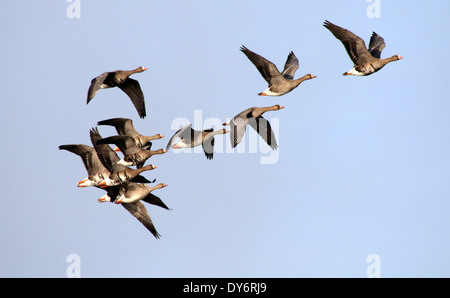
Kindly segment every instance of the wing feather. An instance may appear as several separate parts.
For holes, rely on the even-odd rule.
[[[256,118],[253,118],[249,119],[248,123],[262,138],[273,150],[276,150],[278,147],[275,137],[274,133],[268,120],[261,116]]]
[[[378,33],[373,32],[369,44],[369,48],[368,50],[373,57],[377,58],[381,58],[381,53],[383,49],[384,49],[386,45],[383,38],[377,34]]]
[[[246,55],[249,60],[253,63],[260,73],[270,86],[280,84],[286,80],[282,75],[277,68],[274,63],[255,53],[244,46],[242,46],[240,50]]]
[[[139,83],[138,81],[130,78],[127,78],[123,83],[118,85],[119,88],[128,95],[136,109],[140,117],[141,118],[145,118],[146,114],[146,112],[144,96]]]
[[[296,72],[299,67],[299,61],[293,52],[291,51],[289,54],[285,64],[283,72],[280,74],[284,75],[282,76],[289,80],[293,80],[295,72]]]
[[[346,50],[348,55],[355,65],[364,63],[371,59],[371,55],[366,47],[363,39],[348,30],[333,24],[328,21],[324,21],[324,27],[328,29],[335,37],[341,41],[344,46]]]
[[[155,238],[159,239],[161,236],[157,231],[145,207],[143,203],[138,201],[139,202],[131,203],[122,203],[122,206],[129,212],[138,220],[153,234]]]
[[[108,76],[109,72],[106,72],[98,76],[91,80],[91,82],[90,86],[88,90],[87,96],[87,100],[86,104],[88,104],[94,97],[100,88],[104,81],[107,76]]]

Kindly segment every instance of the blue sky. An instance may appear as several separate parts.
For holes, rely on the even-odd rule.
[[[450,148],[449,55],[448,1],[379,1],[380,16],[371,18],[367,11],[371,3],[364,0],[330,1],[91,1],[80,0],[80,18],[68,16],[69,1],[23,1],[1,3],[2,77],[0,121],[3,129],[2,187],[0,277],[65,277],[70,254],[79,255],[81,277],[367,277],[368,255],[379,255],[381,277],[450,277],[449,206]],[[172,210],[146,206],[162,238],[157,240],[120,205],[96,203],[105,192],[95,188],[77,188],[75,183],[87,176],[79,156],[58,149],[59,144],[90,143],[89,131],[98,121],[114,117],[132,118],[137,131],[149,135],[160,133],[167,137],[153,143],[154,149],[163,148],[178,126],[189,120],[198,129],[216,126],[250,106],[270,106],[279,103],[287,108],[265,114],[276,125],[279,150],[273,163],[263,165],[260,158],[271,154],[263,143],[255,153],[248,148],[253,132],[249,131],[240,150],[229,151],[227,137],[216,137],[216,154],[211,162],[200,152],[169,152],[151,159],[158,168],[143,175],[169,185],[155,192]],[[390,64],[377,73],[367,77],[345,77],[340,75],[352,66],[343,46],[322,24],[326,19],[361,36],[367,43],[373,30],[384,38],[387,45],[381,56],[401,55],[405,59]],[[282,67],[290,50],[301,60],[295,78],[309,73],[317,76],[283,97],[260,97],[255,95],[268,87],[256,69],[239,49],[242,44]],[[146,99],[148,118],[140,119],[126,95],[118,89],[101,90],[87,106],[85,102],[90,79],[105,71],[140,67],[148,67],[148,71],[132,76],[140,82]],[[100,126],[99,131],[104,137],[115,134],[114,128]]]

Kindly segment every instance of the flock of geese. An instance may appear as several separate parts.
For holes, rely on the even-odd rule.
[[[87,187],[92,186],[105,190],[106,194],[97,200],[100,202],[109,202],[120,204],[142,223],[157,239],[160,237],[142,201],[169,210],[160,198],[153,194],[154,190],[164,188],[168,184],[161,183],[151,186],[156,180],[151,181],[142,176],[143,172],[150,171],[156,168],[153,164],[145,165],[146,161],[153,156],[167,153],[170,148],[191,148],[202,145],[206,158],[210,160],[213,158],[215,135],[230,133],[231,147],[236,147],[241,141],[245,133],[247,125],[253,128],[274,151],[278,148],[270,123],[262,115],[267,112],[283,109],[279,104],[268,107],[251,107],[239,113],[223,126],[230,126],[230,130],[224,128],[214,131],[213,128],[200,131],[192,129],[192,124],[182,127],[170,138],[165,149],[152,150],[152,141],[160,139],[165,135],[158,134],[151,136],[142,135],[134,129],[132,120],[127,118],[115,118],[99,121],[97,125],[113,126],[118,134],[103,138],[96,127],[90,130],[91,146],[83,144],[68,144],[59,146],[59,150],[66,150],[80,156],[88,173],[88,177],[78,182],[77,187]],[[378,71],[390,62],[402,59],[398,54],[382,60],[381,53],[385,46],[384,39],[373,31],[368,48],[365,44],[364,40],[348,30],[326,21],[322,25],[342,42],[353,64],[353,68],[342,75],[367,76]],[[264,96],[281,96],[290,92],[299,86],[302,82],[317,77],[309,73],[295,80],[294,75],[299,67],[299,61],[293,52],[289,53],[282,72],[281,73],[273,63],[242,45],[240,49],[255,66],[267,83],[269,87],[257,95]],[[100,89],[117,87],[127,94],[142,119],[147,117],[143,92],[138,81],[130,78],[131,75],[145,71],[145,66],[127,71],[121,70],[106,72],[92,79],[87,96],[87,105]]]

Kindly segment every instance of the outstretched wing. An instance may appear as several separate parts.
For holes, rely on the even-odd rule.
[[[59,148],[61,150],[66,150],[80,156],[87,172],[89,176],[97,173],[104,172],[108,172],[103,166],[100,161],[96,153],[94,148],[90,146],[82,144],[69,144],[67,145],[60,145]]]
[[[93,145],[97,155],[102,164],[110,171],[112,172],[116,163],[120,160],[120,159],[116,152],[107,144],[100,144],[96,142],[102,139],[102,138],[97,128],[92,128],[90,131],[90,135],[91,141]]]
[[[125,118],[113,118],[104,120],[98,122],[97,125],[105,125],[114,126],[116,130],[119,135],[128,135],[133,137],[138,134],[133,125],[133,123],[131,119]]]
[[[142,199],[142,201],[144,201],[147,203],[161,207],[165,209],[170,210],[162,200],[157,196],[151,193],[150,192],[147,196]]]
[[[299,61],[293,52],[291,51],[289,54],[285,64],[283,72],[280,74],[284,75],[282,76],[289,80],[293,80],[294,75],[296,71],[299,67]]]
[[[373,57],[377,58],[381,58],[381,53],[383,49],[384,49],[386,45],[383,38],[377,34],[378,33],[373,32],[369,44],[369,46],[368,50]]]
[[[273,150],[276,150],[278,147],[275,137],[274,133],[268,120],[261,116],[256,118],[251,118],[248,120],[248,124],[256,131]]]
[[[125,155],[133,154],[140,151],[141,148],[137,146],[133,138],[129,136],[125,135],[114,135],[116,136],[112,136],[97,140],[96,144],[114,144],[119,148],[121,152]]]
[[[246,127],[248,121],[247,120],[240,117],[236,117],[230,120],[230,131],[231,147],[233,148],[237,146],[241,141],[244,135],[245,135]]]
[[[109,72],[106,72],[102,74],[91,80],[91,82],[90,86],[88,90],[87,96],[87,100],[86,104],[88,104],[90,101],[96,94],[100,88],[104,81],[107,76],[108,76]]]
[[[141,118],[145,118],[146,114],[145,103],[144,96],[139,83],[138,81],[130,78],[127,78],[123,83],[118,85],[118,87],[128,95],[136,109],[140,117]]]
[[[158,233],[145,207],[143,203],[138,201],[139,202],[131,203],[122,203],[122,206],[128,211],[137,219],[153,234],[155,238],[159,239],[161,235]]]
[[[262,76],[267,82],[270,86],[274,85],[279,84],[285,81],[285,79],[274,64],[260,55],[253,52],[244,46],[243,45],[240,49],[255,66],[258,70]]]
[[[202,143],[202,147],[205,155],[208,160],[212,160],[213,159],[214,147],[214,135],[210,134],[207,134]],[[214,132],[213,131],[212,127],[211,129],[204,130],[203,132],[210,133]]]
[[[364,63],[369,60],[370,60],[371,56],[365,45],[364,40],[350,31],[339,26],[335,25],[328,21],[325,21],[323,26],[329,30],[335,37],[341,41],[345,48],[350,58],[355,65]]]

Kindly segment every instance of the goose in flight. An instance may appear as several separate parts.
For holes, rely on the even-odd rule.
[[[293,51],[289,54],[282,72],[278,70],[274,63],[255,53],[244,46],[243,45],[240,49],[255,66],[268,84],[268,88],[264,91],[259,93],[258,95],[265,96],[280,96],[290,92],[299,86],[302,82],[316,77],[315,75],[307,74],[300,78],[294,80],[293,78],[296,71],[299,67],[299,62]]]
[[[131,78],[129,77],[133,74],[142,72],[149,69],[141,66],[133,70],[119,70],[108,72],[103,73],[91,80],[91,83],[87,95],[87,104],[91,101],[100,89],[103,89],[117,87],[119,88],[128,95],[136,109],[140,117],[141,118],[145,118],[146,114],[144,96],[139,83],[137,80]]]
[[[269,111],[273,111],[282,109],[285,107],[278,105],[274,105],[269,107],[252,107],[245,110],[241,112],[235,116],[228,122],[222,125],[230,125],[231,129],[230,137],[231,143],[232,148],[236,147],[241,141],[245,133],[247,125],[251,126],[263,139],[273,150],[276,150],[278,147],[273,130],[272,129],[268,120],[262,116],[265,112]]]
[[[344,75],[365,76],[373,74],[383,68],[387,64],[404,58],[398,55],[394,55],[388,58],[381,59],[381,53],[386,45],[383,38],[373,31],[369,44],[369,47],[367,48],[363,39],[348,30],[338,26],[326,20],[323,25],[326,28],[338,39],[341,41],[354,65],[352,69],[342,74]]]
[[[145,147],[151,147],[151,141],[157,139],[163,138],[165,135],[157,134],[150,136],[142,135],[134,128],[132,120],[127,118],[113,118],[104,120],[98,122],[97,125],[106,125],[115,127],[116,130],[119,135],[127,135],[132,136],[138,146],[142,148]]]
[[[116,163],[126,166],[132,166],[136,165],[138,169],[144,166],[145,161],[155,154],[163,154],[168,151],[163,149],[155,150],[148,150],[141,148],[136,144],[134,139],[130,136],[126,135],[114,135],[116,136],[107,137],[96,141],[97,144],[115,144],[124,155],[124,157]]]
[[[88,173],[88,177],[78,182],[76,186],[81,187],[96,186],[100,183],[107,177],[110,175],[110,171],[104,166],[98,157],[95,148],[84,144],[68,144],[64,145],[60,145],[58,150],[66,150],[73,153],[77,155],[81,158],[86,170]]]
[[[157,231],[149,214],[144,205],[142,201],[147,203],[161,207],[168,210],[170,209],[164,204],[160,198],[150,193],[140,199],[133,202],[117,202],[121,197],[129,195],[128,193],[135,193],[138,189],[145,188],[143,185],[131,182],[127,182],[119,186],[111,186],[104,189],[108,192],[97,201],[101,203],[106,202],[114,202],[122,205],[125,209],[145,226],[153,235],[158,240],[161,236]]]
[[[230,131],[226,129],[222,129],[214,131],[212,128],[200,131],[192,129],[192,124],[188,124],[177,131],[171,138],[166,147],[167,151],[171,146],[173,149],[186,148],[192,148],[197,146],[202,145],[206,158],[210,160],[213,159],[214,147],[214,136],[220,134],[225,134]],[[173,144],[178,137],[180,141],[173,145]]]

